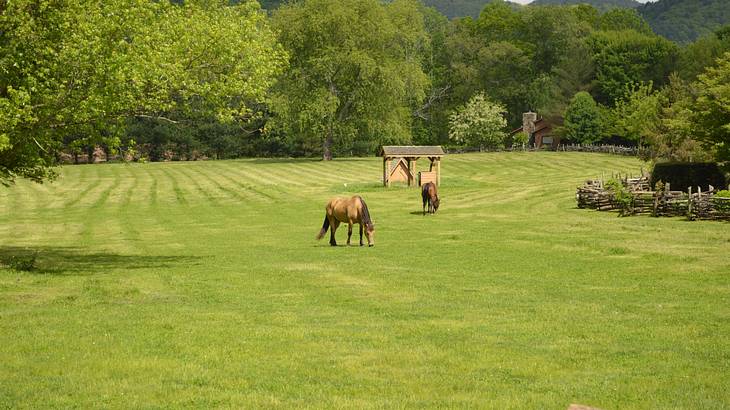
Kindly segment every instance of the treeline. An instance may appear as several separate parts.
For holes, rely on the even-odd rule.
[[[662,0],[654,2],[647,2],[638,9],[640,13],[647,21],[656,33],[681,44],[686,44],[694,41],[701,37],[709,35],[722,26],[730,23],[730,3],[726,0]]]
[[[656,35],[634,9],[615,9],[602,14],[588,5],[556,7],[519,7],[497,0],[485,6],[478,18],[450,19],[414,0],[306,0],[284,3],[271,14],[261,10],[257,2],[199,1],[158,2],[125,0],[70,2],[59,0],[0,1],[0,181],[7,183],[20,176],[41,180],[51,176],[50,167],[61,159],[89,157],[98,151],[127,160],[181,160],[251,156],[332,156],[372,154],[382,144],[446,144],[488,147],[522,142],[523,136],[505,132],[521,125],[522,112],[534,110],[554,123],[565,137],[577,142],[619,139],[670,148],[657,149],[671,157],[722,154],[728,127],[724,82],[730,45],[728,30],[721,30],[683,47]],[[664,141],[668,128],[679,141]]]

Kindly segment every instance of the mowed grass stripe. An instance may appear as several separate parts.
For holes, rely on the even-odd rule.
[[[110,167],[102,170],[103,165],[80,165],[87,168],[78,182],[78,190],[74,189],[69,194],[69,201],[63,205],[65,209],[74,207],[79,210],[83,210],[97,203],[100,197],[107,195],[110,188],[110,183],[111,177],[106,173],[101,172],[113,169]]]
[[[313,185],[313,180],[317,179],[297,169],[294,164],[271,164],[266,162],[262,163],[242,162],[222,162],[221,167],[231,170],[231,176],[239,179],[239,181],[251,184],[252,188],[271,194],[276,193],[275,199],[283,199],[292,195],[298,195],[309,190]]]
[[[274,193],[275,189],[273,186],[266,187],[260,186],[245,182],[244,180],[233,175],[231,175],[231,168],[219,166],[219,164],[214,164],[216,165],[209,168],[215,170],[218,179],[223,179],[231,184],[238,189],[245,192],[250,192],[259,197],[259,199],[267,201],[275,200],[279,197]]]
[[[192,167],[192,170],[199,175],[205,178],[211,185],[215,187],[215,190],[223,194],[228,202],[233,203],[238,203],[250,201],[266,201],[269,199],[252,190],[248,189],[243,189],[239,186],[235,186],[235,181],[224,177],[218,172],[208,167],[199,167]]]
[[[188,167],[184,168],[182,167],[176,170],[185,181],[185,183],[192,186],[193,190],[191,195],[207,206],[217,208],[222,204],[220,195],[215,195],[209,188],[202,185],[200,175],[197,174],[191,171]],[[202,197],[205,200],[201,200]]]
[[[229,170],[236,176],[240,176],[244,182],[248,182],[254,185],[261,185],[265,186],[274,185],[280,185],[288,188],[306,185],[300,179],[301,176],[290,172],[294,168],[289,165],[283,166],[278,166],[265,163],[258,163],[247,161],[226,161],[218,165]]]
[[[188,201],[187,192],[181,188],[178,180],[172,172],[173,171],[169,168],[173,165],[167,163],[159,164],[159,170],[165,177],[168,182],[169,180],[169,193],[176,203],[180,205],[187,205]]]

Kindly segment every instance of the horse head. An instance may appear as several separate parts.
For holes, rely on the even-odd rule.
[[[369,223],[365,225],[365,234],[368,242],[368,246],[371,247],[375,245],[374,234],[374,230],[375,228],[373,223]]]

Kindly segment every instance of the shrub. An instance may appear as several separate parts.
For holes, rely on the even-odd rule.
[[[613,195],[613,199],[614,203],[620,207],[620,215],[623,216],[629,215],[633,213],[633,197],[627,188],[623,184],[620,180],[612,179],[607,181],[605,185],[608,190],[612,191]]]
[[[670,162],[666,163],[657,163],[652,171],[650,183],[652,187],[655,187],[657,182],[662,181],[670,184],[671,189],[685,191],[689,186],[695,189],[699,186],[704,190],[709,190],[710,185],[717,189],[723,189],[727,188],[726,178],[719,168],[716,163],[691,163]]]
[[[730,212],[730,190],[721,190],[715,194],[713,201],[714,206],[717,211],[723,212],[727,213]]]
[[[31,271],[35,269],[35,265],[37,257],[37,253],[31,253],[33,254],[11,256],[7,261],[7,265],[12,269],[18,271]]]

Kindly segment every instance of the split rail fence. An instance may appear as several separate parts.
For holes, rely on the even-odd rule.
[[[618,190],[615,185],[605,183],[601,180],[587,180],[583,186],[577,188],[576,197],[578,207],[603,211],[618,211],[622,216],[637,215],[649,215],[657,217],[668,217],[685,216],[691,220],[730,220],[730,198],[717,196],[717,190],[711,186],[709,190],[704,191],[699,187],[688,187],[687,191],[673,191],[669,184],[659,186],[657,190],[650,190],[648,178],[644,176],[637,178],[618,178],[621,186]]]

